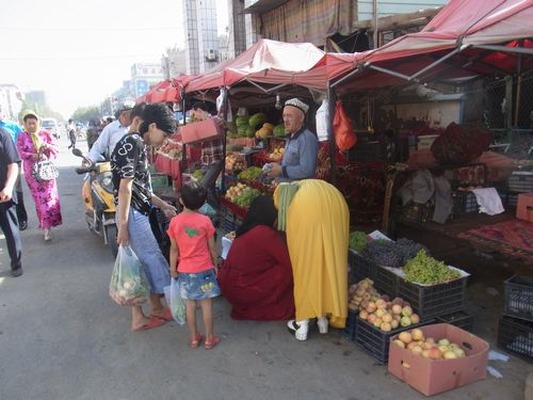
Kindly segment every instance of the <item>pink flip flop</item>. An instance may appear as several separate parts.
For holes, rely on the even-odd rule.
[[[215,347],[221,341],[220,337],[216,336],[212,336],[210,340],[206,339],[204,344],[204,348],[207,350],[209,350]]]
[[[193,349],[195,349],[199,347],[204,338],[202,335],[198,334],[196,336],[189,341],[189,347]]]

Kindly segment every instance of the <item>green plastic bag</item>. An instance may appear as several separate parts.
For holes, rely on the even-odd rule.
[[[179,284],[179,279],[172,278],[170,288],[170,309],[173,317],[176,322],[180,325],[184,325],[186,322],[186,311],[185,304],[183,300],[180,295]]]
[[[150,293],[150,288],[148,280],[140,262],[130,246],[123,246],[119,246],[112,274],[109,289],[109,294],[112,299],[120,305],[138,305],[144,303],[148,300]]]

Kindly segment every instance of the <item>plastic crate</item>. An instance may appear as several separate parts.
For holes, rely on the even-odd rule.
[[[533,322],[502,315],[499,322],[498,337],[497,343],[499,348],[517,355],[530,361],[533,359]]]
[[[385,332],[363,320],[357,316],[355,326],[355,343],[364,349],[375,359],[382,364],[386,364],[388,360],[390,338],[402,332],[432,323],[435,320],[429,320],[405,327],[399,327],[389,332]]]
[[[374,286],[380,294],[386,294],[393,298],[397,296],[398,288],[398,283],[401,278],[397,275],[385,268],[380,266],[376,266],[374,276]]]
[[[348,251],[348,263],[350,267],[350,272],[349,279],[350,283],[356,283],[367,277],[374,280],[374,273],[377,267],[375,263],[371,260],[367,258],[362,256],[350,248]]]
[[[463,215],[475,213],[478,213],[479,209],[475,194],[470,191],[454,191],[452,195],[453,201],[453,215]]]
[[[419,224],[424,223],[431,221],[433,214],[435,205],[433,199],[424,204],[420,204],[412,202],[400,208],[397,213],[396,217],[399,221],[415,223]]]
[[[242,219],[230,210],[221,206],[220,213],[220,228],[224,234],[226,234],[237,229],[238,226],[242,223]]]
[[[152,187],[166,187],[170,186],[169,183],[169,176],[165,174],[156,173],[152,173],[154,174],[151,174],[151,181]]]
[[[410,303],[412,307],[422,320],[434,318],[464,309],[467,277],[463,277],[452,281],[441,284],[430,286],[423,286],[408,282],[403,279],[399,279],[397,296]]]
[[[464,330],[471,332],[473,331],[473,325],[474,317],[464,311],[458,311],[453,313],[437,317],[435,322],[445,323],[456,326]]]
[[[360,141],[348,151],[348,157],[349,161],[385,161],[387,157],[386,149],[384,145],[378,141],[368,141],[370,142]]]
[[[504,309],[504,315],[533,321],[533,277],[527,277],[515,275],[504,282],[504,292],[505,296]]]
[[[345,338],[350,340],[354,340],[355,336],[355,332],[358,313],[356,311],[352,310],[348,310],[348,314],[346,322],[346,327],[341,331],[341,335]]]
[[[513,192],[533,192],[533,172],[525,171],[515,171],[509,176],[508,181],[508,189]]]

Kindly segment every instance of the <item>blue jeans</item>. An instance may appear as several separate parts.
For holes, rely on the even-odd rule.
[[[170,277],[169,266],[155,238],[150,225],[149,217],[130,207],[128,226],[129,241],[131,247],[141,262],[150,284],[152,294],[164,294],[164,287],[170,285]]]

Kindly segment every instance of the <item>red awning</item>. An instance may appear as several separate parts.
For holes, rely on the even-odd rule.
[[[325,63],[326,54],[311,43],[288,43],[265,39],[260,39],[254,45],[234,59],[222,63],[188,83],[186,89],[188,93],[204,90],[218,88],[224,86],[230,86],[245,79],[259,82],[276,84],[285,83],[295,83],[299,74],[309,71],[314,67]],[[310,77],[309,86],[317,85],[325,88],[325,82],[315,83]]]
[[[482,74],[513,73],[520,69],[524,71],[533,67],[533,30],[530,22],[533,18],[533,0],[451,0],[422,31],[400,37],[377,49],[365,52],[365,56],[354,61],[355,70],[346,77],[334,84],[342,91],[373,88],[392,85],[400,83],[448,79]]]

